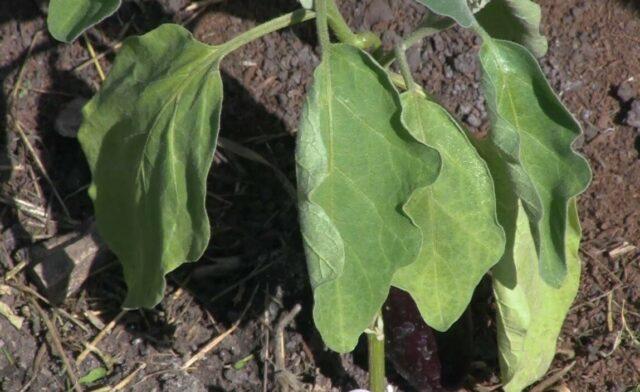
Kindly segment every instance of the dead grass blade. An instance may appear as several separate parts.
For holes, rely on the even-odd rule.
[[[198,361],[202,359],[212,350],[220,344],[223,340],[234,332],[238,327],[244,318],[245,315],[248,311],[252,303],[258,288],[257,285],[243,311],[238,319],[231,327],[221,334],[217,336],[204,346],[195,354],[190,358],[184,362],[185,363],[181,366],[181,370],[185,371]]]
[[[31,298],[29,300],[32,307],[36,309],[46,326],[51,337],[53,347],[57,352],[63,363],[64,369],[68,376],[72,384],[73,388],[76,392],[82,392],[82,389],[78,381],[78,379],[69,361],[63,348],[56,328],[49,318],[44,310],[40,306],[35,299]]]

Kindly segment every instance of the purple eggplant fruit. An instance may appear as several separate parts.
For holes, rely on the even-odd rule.
[[[441,363],[438,355],[436,339],[433,330],[424,323],[412,298],[405,292],[399,289],[392,288],[383,309],[388,358],[395,369],[412,387],[421,392],[433,392],[443,390],[441,384]]]
[[[420,392],[442,391],[460,386],[468,373],[473,353],[473,330],[471,316],[469,310],[445,332],[435,332],[424,322],[415,303],[408,293],[396,288],[392,288],[384,308],[385,329],[388,358],[395,369],[413,388]]]

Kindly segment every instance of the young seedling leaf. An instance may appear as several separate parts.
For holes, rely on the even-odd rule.
[[[398,95],[386,73],[366,52],[345,44],[331,44],[324,49],[322,62],[315,71],[315,79],[302,114],[296,153],[300,220],[311,281],[314,291],[314,321],[326,344],[335,351],[346,352],[354,348],[360,335],[371,323],[387,297],[392,277],[397,269],[412,262],[418,254],[421,243],[421,232],[402,211],[402,207],[413,192],[432,182],[437,172],[438,158],[433,150],[413,139],[400,122],[400,104]]]
[[[572,144],[581,132],[580,127],[553,92],[535,59],[524,47],[508,41],[494,40],[484,33],[480,56],[483,72],[483,85],[492,122],[492,128],[489,138],[482,143],[481,151],[490,168],[497,188],[505,188],[504,192],[498,191],[498,203],[502,203],[509,192],[514,192],[522,201],[532,226],[532,234],[538,251],[540,274],[547,283],[559,288],[566,274],[566,237],[567,206],[569,199],[584,191],[590,182],[591,173],[587,161],[573,150]]]
[[[51,35],[59,41],[70,42],[74,40],[87,29],[98,23],[115,12],[121,4],[121,0],[51,0],[47,20],[48,27]]]
[[[223,50],[197,42],[187,30],[177,25],[166,24],[144,35],[125,40],[108,77],[98,94],[91,99],[83,110],[84,120],[78,136],[93,175],[90,193],[93,200],[98,229],[101,235],[122,263],[128,290],[124,307],[153,307],[161,300],[165,285],[164,275],[186,261],[195,261],[202,255],[208,243],[210,231],[205,204],[206,180],[215,150],[223,92],[219,66]]]
[[[424,5],[436,14],[452,18],[463,27],[468,28],[476,23],[474,16],[474,13],[482,9],[491,0],[415,0]]]
[[[438,104],[414,92],[407,92],[401,95],[403,124],[417,140],[437,150],[441,158],[439,175],[433,184],[414,193],[405,208],[407,213],[422,231],[423,241],[419,255],[413,263],[397,271],[393,279],[393,285],[407,291],[414,299],[426,323],[436,330],[445,331],[459,318],[469,303],[474,290],[482,277],[502,256],[505,243],[504,233],[497,221],[495,197],[492,180],[487,167],[457,122]]]
[[[536,248],[524,209],[520,206],[517,211],[515,231],[508,234],[513,238],[513,246],[493,269],[493,285],[497,308],[497,322],[499,357],[503,387],[506,392],[519,392],[543,376],[547,371],[556,351],[556,342],[566,315],[579,288],[580,266],[578,251],[581,234],[575,199],[569,201],[569,210],[566,243],[567,277],[559,288],[551,287],[541,279],[536,267],[538,258]]]
[[[92,369],[82,377],[77,380],[82,385],[89,385],[94,383],[104,378],[108,375],[108,370],[104,367],[97,367]]]
[[[540,32],[541,9],[539,5],[530,0],[493,0],[475,15],[481,26],[494,38],[512,41],[520,44],[526,47],[537,57],[541,57],[546,53],[548,45],[546,39]]]

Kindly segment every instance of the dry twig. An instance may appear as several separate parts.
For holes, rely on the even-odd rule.
[[[559,381],[576,365],[576,361],[574,361],[562,369],[552,374],[552,375],[536,385],[536,386],[532,388],[530,392],[543,392]]]
[[[189,368],[196,362],[202,359],[212,350],[219,345],[222,341],[236,330],[246,314],[250,307],[257,291],[258,287],[256,286],[246,306],[237,321],[227,330],[221,334],[217,336],[204,346],[195,354],[190,358],[181,366],[181,370],[185,371]]]
[[[116,392],[114,391],[119,391],[123,390],[129,385],[136,375],[137,373],[146,368],[146,364],[144,363],[140,363],[140,365],[133,371],[121,381],[112,388],[111,391]]]
[[[78,379],[69,361],[63,348],[55,326],[48,317],[44,310],[40,306],[35,299],[31,298],[30,297],[29,302],[37,311],[47,327],[49,333],[55,350],[56,350],[63,363],[65,372],[66,372],[73,386],[73,389],[77,392],[82,392],[82,388],[78,382]]]
[[[16,120],[15,125],[20,137],[25,145],[36,165],[45,179],[51,187],[54,195],[60,204],[62,208],[65,215],[70,222],[74,222],[66,205],[63,199],[57,190],[46,169],[39,158],[37,153],[33,147],[25,134],[24,129],[20,121]]]
[[[83,33],[83,37],[85,41],[87,48],[88,51],[91,57],[93,64],[94,64],[100,78],[103,83],[106,78],[106,77],[101,65],[96,55],[96,53],[86,33]]]
[[[20,291],[25,294],[30,295],[36,298],[44,303],[48,306],[53,306],[48,300],[33,289],[27,286],[17,283],[7,283],[7,285],[15,289]],[[61,308],[54,308],[56,313],[57,313],[64,317],[87,333],[91,331],[87,326],[63,309]]]
[[[617,247],[613,249],[608,251],[607,254],[610,258],[615,259],[629,253],[634,252],[637,248],[635,245],[624,242],[624,243]]]
[[[275,356],[276,374],[275,376],[276,382],[280,391],[285,392],[292,390],[296,391],[301,390],[300,383],[295,375],[287,370],[286,367],[284,337],[284,330],[288,324],[290,324],[300,311],[302,308],[300,304],[296,304],[291,311],[281,316],[276,329],[276,345]]]
[[[34,48],[37,40],[42,33],[42,29],[41,31],[36,32],[33,37],[23,63],[21,67],[15,84],[12,90],[11,97],[13,100],[17,96],[17,92],[20,90],[24,73],[28,60],[31,55]]]
[[[109,334],[121,317],[126,314],[127,310],[122,310],[101,332],[89,343],[85,343],[86,348],[79,355],[76,360],[77,365],[81,364],[84,360],[97,346],[102,339]]]

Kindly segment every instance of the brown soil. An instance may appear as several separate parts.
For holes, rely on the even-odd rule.
[[[339,356],[325,350],[310,321],[311,299],[298,232],[295,206],[271,169],[221,148],[211,175],[209,211],[213,229],[212,244],[201,262],[183,267],[170,275],[166,298],[156,310],[127,312],[98,346],[103,358],[93,354],[73,370],[80,376],[108,362],[110,373],[96,385],[116,385],[144,364],[125,387],[137,391],[274,391],[274,343],[277,320],[298,302],[303,310],[285,332],[287,367],[310,391],[343,391],[367,384],[362,347],[352,355]],[[619,256],[615,253],[627,245],[640,245],[640,7],[635,1],[543,0],[543,30],[549,39],[549,53],[540,61],[553,86],[586,130],[581,145],[594,170],[593,184],[579,200],[584,231],[583,254],[584,271],[580,293],[566,322],[551,373],[573,366],[559,382],[572,391],[626,391],[640,384],[640,342],[640,310],[640,252],[635,248]],[[83,39],[71,45],[58,44],[45,32],[45,18],[40,1],[6,0],[0,3],[0,111],[4,132],[0,133],[0,275],[15,268],[23,260],[25,247],[73,228],[14,124],[18,120],[75,221],[90,219],[92,207],[84,191],[90,176],[76,139],[59,136],[53,124],[67,103],[77,97],[90,97],[101,82],[92,64]],[[258,152],[293,182],[293,139],[302,101],[318,58],[311,23],[270,35],[236,52],[222,63],[225,93],[221,135]],[[188,0],[127,2],[117,14],[87,34],[99,54],[109,51],[125,35],[142,33],[168,20],[186,25],[202,42],[219,43],[260,22],[296,8],[294,0],[229,0],[195,12],[187,11]],[[26,320],[18,331],[0,316],[0,391],[65,391],[68,380],[51,332],[32,303],[34,296],[22,287],[31,281],[22,271],[11,282],[12,288],[0,285],[0,300]],[[428,39],[408,53],[416,79],[443,101],[444,105],[476,132],[487,129],[484,100],[479,92],[479,72],[475,55],[480,41],[471,33],[455,28]],[[97,272],[80,292],[70,298],[57,310],[40,302],[51,321],[68,358],[74,358],[118,312],[125,287],[117,263]],[[410,32],[420,19],[422,8],[409,1],[368,0],[342,3],[342,11],[355,29],[379,32],[386,46]],[[489,320],[475,313],[477,333],[471,373],[463,388],[468,391],[497,384],[495,343]],[[178,370],[184,361],[237,320],[248,306],[238,329],[188,372]],[[487,310],[486,294],[481,286],[473,309]],[[114,56],[109,52],[100,63],[107,70]],[[16,207],[15,198],[33,205]],[[392,373],[394,384],[404,384]],[[46,211],[47,219],[33,216]]]

